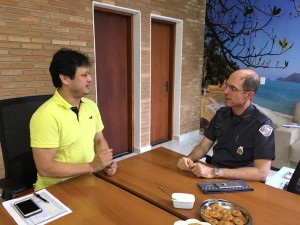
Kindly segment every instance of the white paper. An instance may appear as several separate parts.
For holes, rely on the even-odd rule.
[[[282,125],[283,127],[294,128],[300,128],[300,124],[286,124]]]
[[[266,182],[266,184],[280,189],[284,189],[285,186],[287,186],[295,170],[295,169],[290,168],[286,167],[282,167],[279,171]]]
[[[72,211],[61,202],[45,189],[44,189],[37,192],[38,193],[50,203],[48,203],[43,201],[32,194],[6,201],[2,203],[4,207],[13,218],[16,222],[17,224],[22,225],[37,225],[37,224],[41,225],[46,224],[72,212]],[[42,208],[42,212],[38,214],[32,216],[28,218],[24,218],[17,210],[14,205],[14,202],[24,199],[29,197],[31,198]]]

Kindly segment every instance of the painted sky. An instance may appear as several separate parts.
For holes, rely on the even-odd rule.
[[[300,73],[300,15],[291,19],[290,14],[291,11],[296,16],[296,12],[292,1],[288,0],[265,0],[263,1],[258,1],[262,8],[269,4],[273,6],[280,7],[282,11],[278,17],[274,18],[271,24],[266,28],[269,30],[274,29],[274,34],[276,34],[278,38],[282,39],[285,37],[290,46],[293,42],[294,44],[292,48],[280,56],[274,56],[270,57],[273,63],[279,61],[283,64],[285,60],[289,61],[288,67],[284,69],[254,68],[260,75],[265,77],[268,79],[274,80],[280,77],[286,77],[293,73]],[[254,44],[258,46],[260,42],[261,43],[265,43],[266,39],[262,35],[256,37]],[[240,65],[240,67],[244,68],[244,65]],[[278,48],[278,39],[276,45]],[[300,1],[297,2],[300,4]]]

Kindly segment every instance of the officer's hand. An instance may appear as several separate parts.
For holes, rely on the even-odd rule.
[[[186,157],[183,157],[179,159],[177,163],[177,167],[181,170],[190,171],[190,166],[193,162],[190,158]]]
[[[194,162],[191,166],[191,171],[195,176],[199,177],[210,178],[214,178],[214,168],[210,167],[211,166],[206,166],[206,165],[199,162],[195,163]]]

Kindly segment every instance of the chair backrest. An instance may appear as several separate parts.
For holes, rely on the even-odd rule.
[[[18,182],[30,188],[31,188],[36,181],[36,175],[37,173],[30,145],[30,136],[29,125],[31,117],[38,107],[51,97],[53,95],[41,95],[39,96],[29,96],[10,99],[0,100],[0,139],[3,158],[5,171],[5,178]]]
[[[287,189],[287,191],[298,194],[300,194],[300,161],[299,161],[297,166],[289,182]]]

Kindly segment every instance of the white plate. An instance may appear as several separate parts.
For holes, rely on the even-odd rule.
[[[173,224],[176,225],[188,225],[192,223],[196,223],[200,225],[211,225],[211,224],[206,222],[202,222],[196,219],[187,219],[189,220],[181,221],[177,221]]]

